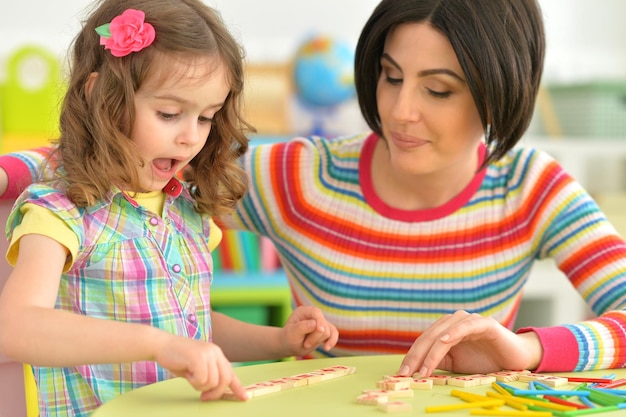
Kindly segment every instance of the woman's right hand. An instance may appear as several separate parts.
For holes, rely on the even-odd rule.
[[[167,334],[163,342],[159,343],[155,357],[157,363],[177,376],[184,377],[196,390],[201,391],[201,400],[215,400],[221,398],[228,388],[241,400],[247,400],[246,392],[235,373],[231,364],[222,351],[220,347],[215,344]]]
[[[442,316],[417,338],[403,360],[398,375],[411,375],[419,371],[420,378],[430,376],[435,369],[468,374],[480,373],[484,374],[509,369],[525,369],[534,370],[540,363],[543,351],[537,335],[533,332],[517,334],[504,327],[491,317],[486,317],[464,311],[456,311],[455,313]]]

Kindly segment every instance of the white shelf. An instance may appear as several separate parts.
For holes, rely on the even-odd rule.
[[[528,145],[547,152],[560,162],[563,167],[592,194],[606,192],[626,192],[626,137],[620,138],[600,138],[566,137],[558,138],[535,136],[530,136],[521,140],[520,145]]]

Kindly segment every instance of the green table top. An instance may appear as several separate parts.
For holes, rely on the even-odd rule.
[[[384,414],[374,406],[356,404],[356,398],[364,389],[376,389],[376,382],[382,379],[384,375],[393,375],[399,367],[402,355],[382,355],[279,362],[235,368],[237,374],[244,385],[300,374],[335,365],[355,366],[357,373],[306,386],[293,388],[251,399],[245,402],[224,400],[205,402],[199,401],[199,395],[186,380],[178,378],[150,385],[130,392],[114,399],[102,406],[94,413],[93,417],[131,417],[151,416],[220,417],[251,416],[258,417],[295,416],[299,417],[366,416],[380,416]],[[401,415],[425,415],[424,407],[428,406],[461,403],[459,399],[448,395],[453,388],[483,395],[487,390],[491,390],[490,386],[463,388],[435,385],[432,390],[415,390],[413,398],[399,399],[412,404],[412,411],[399,413]],[[575,376],[600,377],[614,372],[618,378],[626,376],[626,369],[576,373]],[[471,416],[468,409],[427,414],[440,417]],[[598,414],[604,417],[624,416],[625,410]],[[508,384],[525,389],[528,383],[512,382]],[[572,389],[575,385],[570,385],[558,389]]]

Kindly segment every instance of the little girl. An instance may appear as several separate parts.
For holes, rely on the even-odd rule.
[[[231,211],[246,190],[245,175],[236,162],[248,147],[244,129],[249,127],[241,117],[242,52],[216,13],[199,0],[103,0],[87,20],[74,43],[71,76],[61,112],[55,179],[30,186],[17,200],[6,227],[11,240],[7,257],[14,267],[0,298],[0,352],[16,360],[33,364],[39,395],[40,415],[83,416],[118,394],[177,375],[187,378],[204,400],[219,398],[229,387],[243,400],[246,395],[229,362],[270,359],[307,354],[320,345],[329,350],[337,342],[337,331],[315,307],[297,308],[283,328],[252,325],[210,311],[211,253],[222,236],[210,218]],[[179,181],[176,174],[185,166],[185,182]]]

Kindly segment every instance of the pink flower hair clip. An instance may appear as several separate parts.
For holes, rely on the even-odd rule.
[[[128,55],[133,52],[138,52],[152,44],[155,38],[155,31],[153,26],[149,23],[145,23],[145,14],[142,10],[126,9],[121,15],[117,16],[109,23],[99,26],[95,30],[100,36],[100,45],[104,45],[105,49],[110,50],[112,55],[116,57],[122,57]]]

